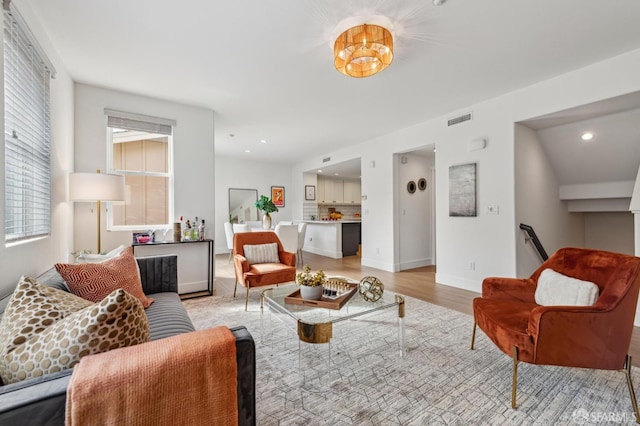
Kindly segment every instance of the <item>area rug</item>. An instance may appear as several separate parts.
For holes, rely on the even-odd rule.
[[[397,311],[393,309],[380,311],[335,325],[331,345],[299,344],[292,320],[268,313],[260,314],[259,291],[251,292],[249,312],[244,312],[244,297],[210,297],[188,300],[184,304],[197,329],[221,325],[245,325],[256,341],[256,388],[258,425],[487,425],[558,424],[634,424],[634,418],[624,373],[519,364],[518,409],[511,409],[512,360],[495,347],[479,329],[474,350],[469,348],[473,322],[470,316],[406,296],[406,356],[401,359],[398,347]],[[633,367],[633,384],[640,385],[638,370]],[[332,363],[328,367],[329,349]]]

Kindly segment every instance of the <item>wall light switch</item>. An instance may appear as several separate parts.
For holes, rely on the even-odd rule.
[[[499,213],[499,206],[497,205],[488,205],[486,208],[486,213],[492,215],[498,215]]]

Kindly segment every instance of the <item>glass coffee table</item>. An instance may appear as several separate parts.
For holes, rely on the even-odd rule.
[[[264,322],[264,310],[265,306],[271,311],[281,314],[284,321],[295,322],[299,341],[298,360],[300,366],[300,346],[301,342],[316,344],[329,343],[329,366],[331,366],[331,342],[334,324],[382,310],[397,309],[398,315],[398,344],[401,358],[405,356],[405,334],[404,327],[405,305],[404,297],[387,290],[384,291],[382,297],[374,302],[366,301],[358,291],[339,309],[332,309],[316,306],[312,300],[307,304],[294,304],[285,302],[285,298],[293,293],[299,287],[295,284],[289,284],[264,290],[261,295],[261,322]],[[357,283],[357,281],[346,279],[351,283]],[[264,337],[264,326],[262,336]]]

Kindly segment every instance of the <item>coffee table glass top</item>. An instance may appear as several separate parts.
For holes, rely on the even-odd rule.
[[[286,303],[284,299],[298,288],[296,284],[289,284],[265,290],[262,294],[264,304],[267,304],[269,308],[290,316],[295,319],[308,324],[334,323],[370,313],[383,309],[387,309],[405,304],[402,296],[397,295],[391,291],[385,290],[381,298],[374,302],[366,301],[358,291],[338,310],[321,307]],[[356,282],[358,281],[348,280],[350,282]]]

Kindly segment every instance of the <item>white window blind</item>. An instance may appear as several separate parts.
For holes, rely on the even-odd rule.
[[[4,77],[5,99],[4,107],[5,173],[5,242],[12,242],[50,234],[50,123],[49,86],[54,70],[26,25],[13,6],[8,7],[9,2],[5,1],[4,20]]]

